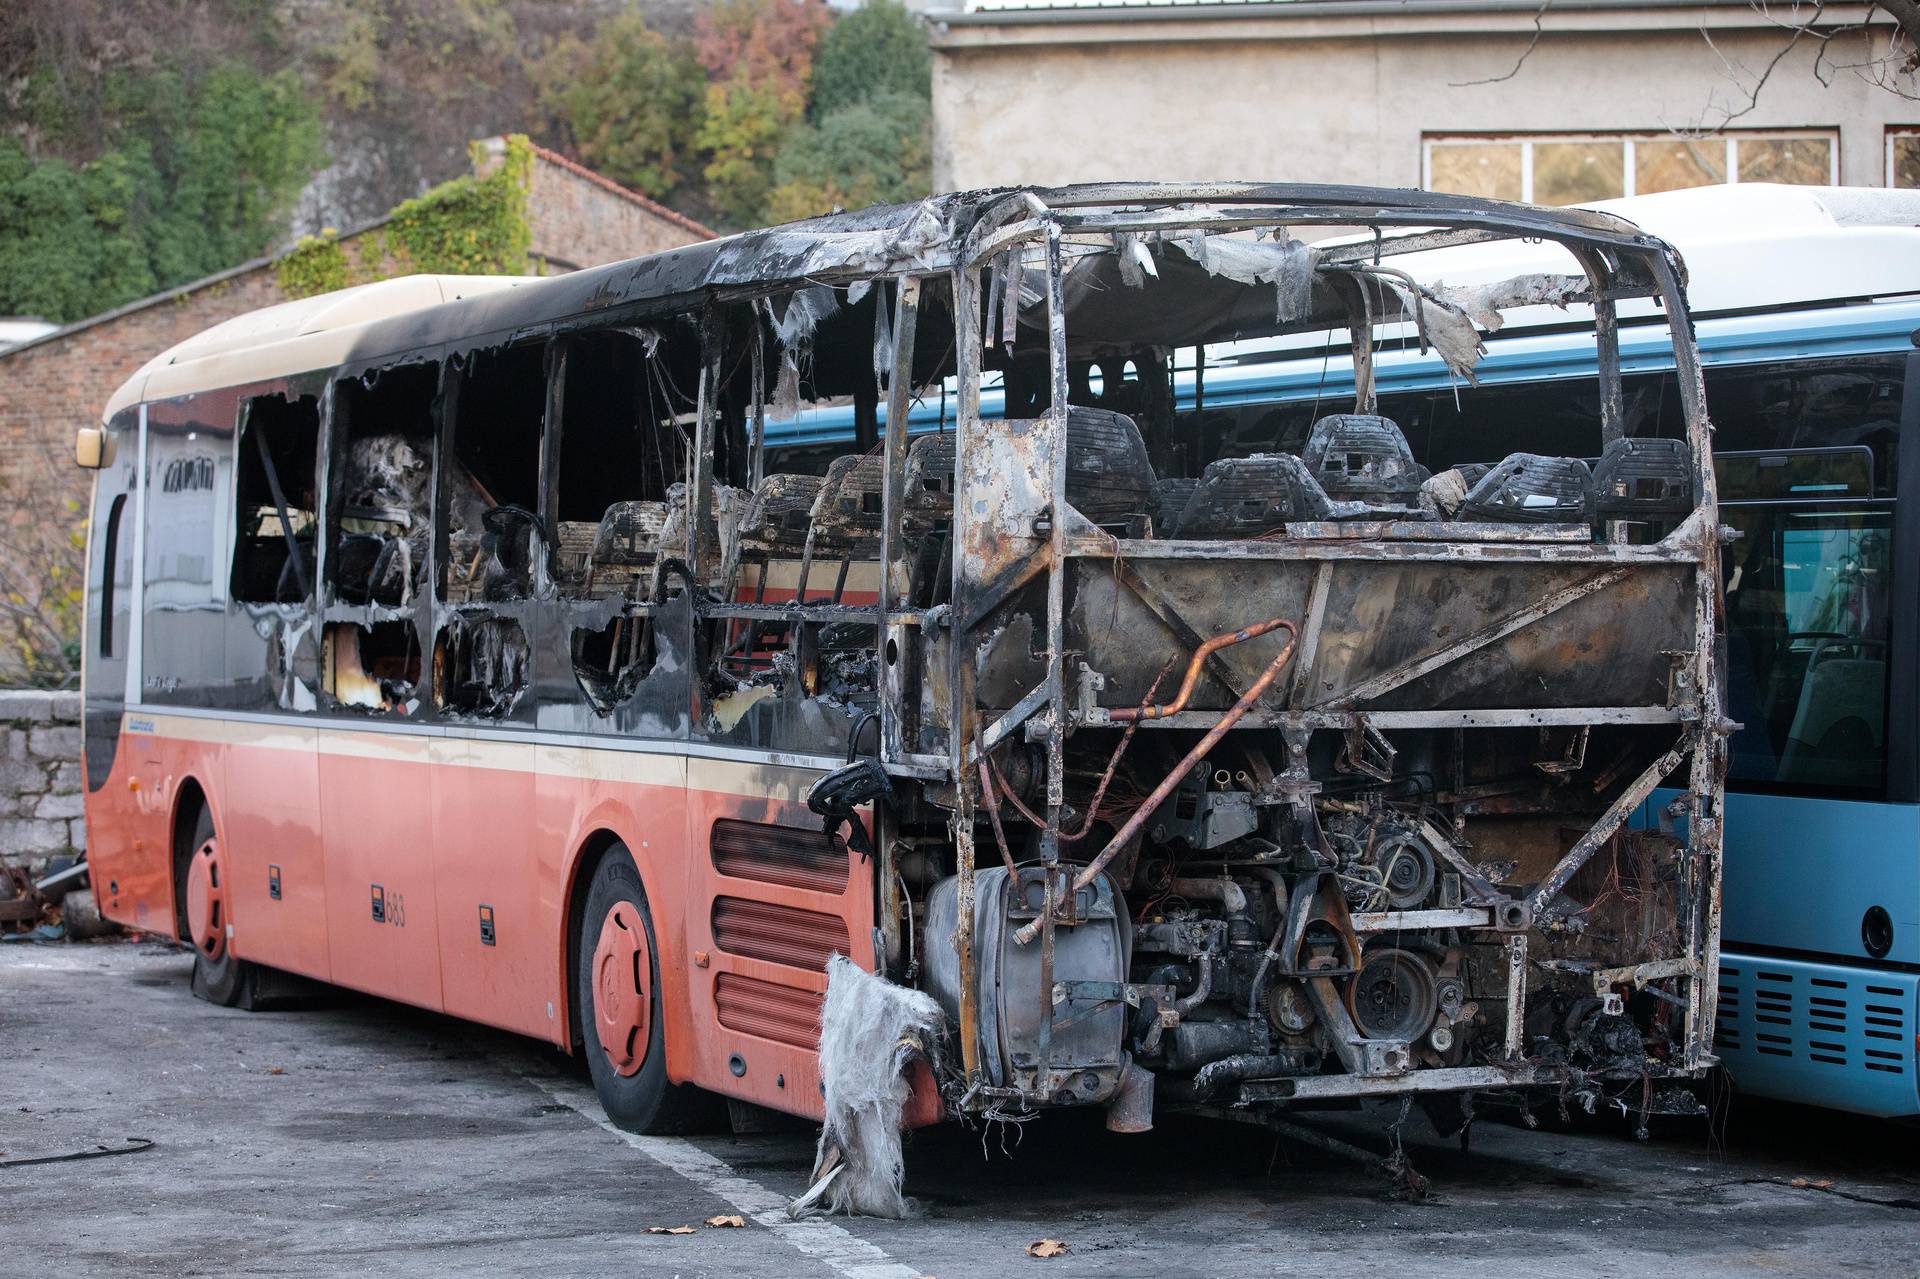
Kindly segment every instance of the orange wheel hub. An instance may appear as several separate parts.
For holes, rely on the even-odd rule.
[[[186,891],[187,921],[190,941],[207,960],[218,962],[225,953],[227,919],[225,910],[223,870],[216,840],[209,838],[191,857],[188,867]]]
[[[635,904],[619,901],[607,912],[593,956],[592,967],[595,1025],[598,1038],[617,1074],[628,1077],[639,1071],[644,1062],[648,1046],[650,1005],[650,963],[643,921]]]

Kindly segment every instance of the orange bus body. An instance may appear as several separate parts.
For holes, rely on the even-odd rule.
[[[182,792],[198,788],[212,811],[228,868],[229,944],[238,957],[302,976],[530,1036],[570,1050],[569,921],[583,855],[615,839],[631,851],[655,904],[669,1078],[787,1113],[821,1117],[816,1023],[825,974],[722,948],[715,917],[742,903],[765,904],[774,916],[725,939],[748,951],[789,947],[843,953],[865,968],[874,966],[872,877],[849,873],[842,893],[798,889],[720,872],[706,853],[717,819],[814,828],[802,796],[819,770],[740,759],[169,714],[129,714],[111,776],[87,805],[88,839],[104,914],[133,928],[177,938],[172,834]],[[941,1110],[929,1073],[919,1068],[909,1123],[935,1122]],[[374,921],[368,884],[384,889],[385,921]],[[481,906],[492,907],[494,941],[481,942]]]

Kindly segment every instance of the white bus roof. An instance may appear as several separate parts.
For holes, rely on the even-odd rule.
[[[345,359],[355,334],[369,324],[411,312],[531,282],[539,276],[496,276],[411,275],[286,302],[236,316],[172,346],[146,363],[114,393],[103,411],[105,420],[134,403],[329,367]]]
[[[1677,248],[1686,264],[1689,307],[1696,314],[1769,308],[1920,292],[1920,190],[1739,184],[1697,188],[1606,201],[1584,206],[1620,216]],[[1567,271],[1570,258],[1558,246],[1510,240],[1437,250],[1397,261],[1422,279],[1456,285],[1481,284],[1537,271]],[[1569,313],[1542,307],[1508,313],[1507,327],[1568,323]],[[1622,316],[1657,314],[1650,300],[1623,304]]]

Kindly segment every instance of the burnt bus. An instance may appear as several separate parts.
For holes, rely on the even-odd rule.
[[[1719,529],[1708,423],[1677,254],[1616,216],[1326,185],[1115,185],[972,192],[796,223],[543,281],[395,281],[251,316],[161,356],[119,394],[81,452],[99,470],[90,556],[87,760],[91,848],[107,914],[193,943],[202,994],[246,1003],[287,970],[509,1027],[584,1054],[614,1120],[654,1131],[691,1123],[717,1095],[821,1118],[851,1040],[905,1009],[877,1051],[906,1081],[890,1112],[906,1124],[1097,1105],[1124,1131],[1172,1109],[1273,1117],[1303,1102],[1540,1087],[1632,1105],[1712,1064],[1725,722],[1716,657]],[[1504,314],[1550,307],[1593,334],[1592,456],[1558,457],[1514,428],[1411,438],[1376,408],[1376,366],[1400,350],[1436,351],[1464,386]],[[1299,435],[1210,407],[1205,381],[1242,341],[1321,343],[1351,390]],[[1615,324],[1621,308],[1661,307],[1671,328],[1682,414],[1656,437],[1627,434]],[[1545,268],[1504,279],[1445,278],[1453,247],[1506,239],[1536,245]],[[850,407],[854,447],[769,449],[767,425]]]

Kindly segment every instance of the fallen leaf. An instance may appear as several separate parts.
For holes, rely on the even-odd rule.
[[[666,1235],[685,1235],[695,1233],[695,1227],[683,1225],[670,1227],[660,1226],[651,1226],[646,1228],[646,1233]]]
[[[278,1066],[274,1066],[267,1069],[265,1073],[269,1075],[278,1076],[284,1075],[287,1073],[284,1067]]]
[[[1068,1245],[1062,1241],[1051,1239],[1043,1239],[1027,1245],[1026,1252],[1029,1256],[1040,1258],[1050,1258],[1065,1255],[1069,1252]]]
[[[744,1218],[739,1215],[718,1215],[704,1219],[704,1224],[709,1227],[718,1228],[744,1228],[746,1224]]]

